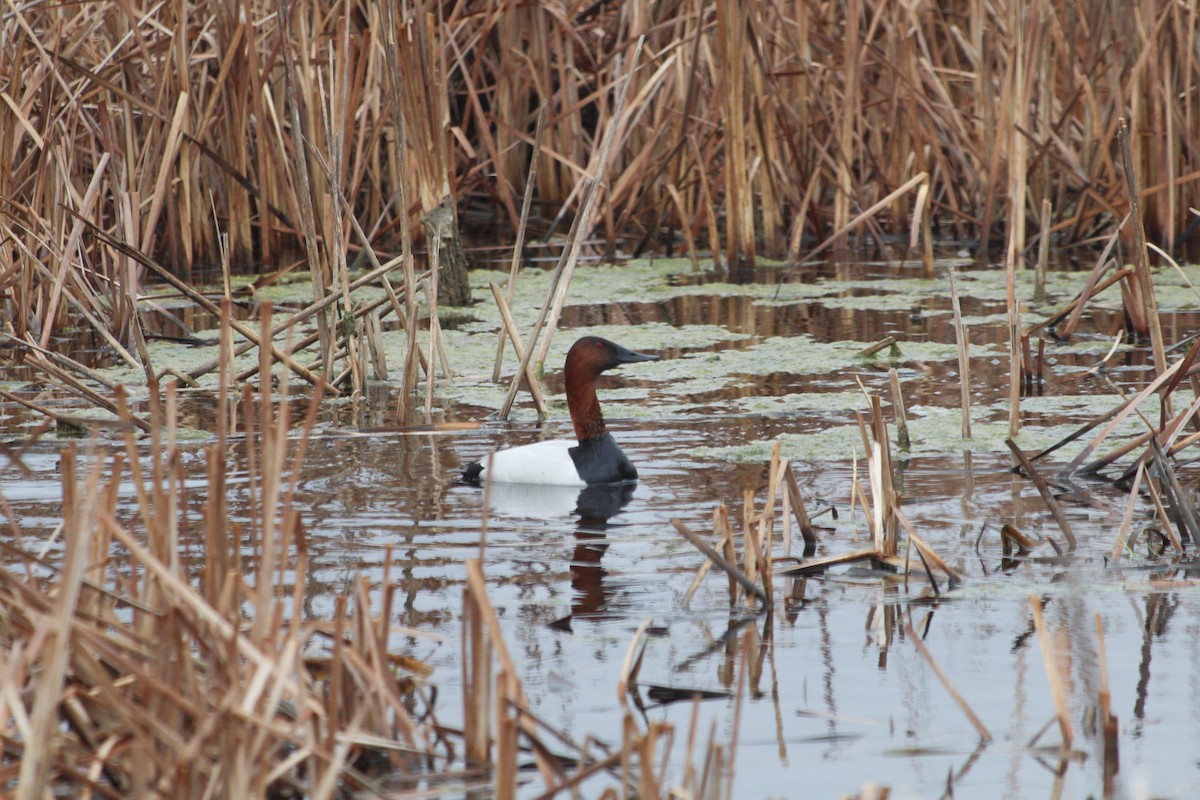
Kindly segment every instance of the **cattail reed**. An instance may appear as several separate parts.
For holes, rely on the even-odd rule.
[[[515,189],[526,177],[522,144],[533,139],[539,105],[547,107],[543,167],[531,181],[542,228],[581,214],[606,131],[621,126],[585,237],[597,223],[610,248],[625,237],[648,247],[663,230],[682,232],[688,247],[724,251],[730,264],[764,255],[800,257],[823,241],[845,241],[854,217],[922,170],[926,197],[894,198],[865,222],[872,239],[932,220],[962,239],[1004,236],[1021,264],[1026,209],[1040,214],[1041,230],[1073,243],[1115,228],[1112,209],[1136,202],[1147,239],[1173,246],[1189,221],[1182,210],[1200,205],[1200,185],[1189,177],[1200,106],[1186,89],[1200,79],[1200,62],[1190,56],[1200,20],[1158,0],[1141,10],[1153,24],[1130,28],[1100,0],[1073,5],[968,2],[948,14],[915,14],[906,6],[846,0],[831,14],[815,14],[806,4],[722,1],[711,18],[701,6],[681,6],[670,25],[613,5],[563,17],[547,7],[501,0],[483,9],[416,4],[403,20],[387,5],[348,15],[329,5],[254,0],[236,16],[219,6],[135,3],[128,12],[142,22],[134,38],[104,23],[104,6],[27,7],[4,28],[0,75],[13,77],[0,127],[11,167],[0,176],[0,195],[9,201],[1,235],[13,331],[45,345],[73,307],[85,307],[99,323],[99,296],[136,292],[140,269],[78,220],[85,219],[179,276],[218,261],[224,235],[233,269],[283,270],[299,262],[313,275],[315,301],[339,289],[335,271],[347,214],[363,219],[379,252],[411,254],[411,222],[448,198],[453,216],[475,198],[511,227],[520,224]],[[325,157],[349,205],[321,189],[312,154]],[[626,115],[615,102],[630,70],[637,70]],[[52,32],[67,37],[48,60],[42,44]],[[120,327],[130,321],[129,308],[110,302]],[[451,288],[448,243],[439,289]],[[1154,63],[1153,79],[1126,63]],[[644,35],[644,56],[630,57]],[[1121,173],[1141,186],[1131,194]],[[1116,160],[1118,135],[1128,144]]]

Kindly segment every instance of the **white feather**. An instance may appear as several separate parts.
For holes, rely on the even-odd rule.
[[[493,454],[490,473],[486,468],[480,476],[481,481],[488,480],[505,483],[523,483],[568,486],[587,486],[579,476],[574,463],[568,451],[578,443],[573,440],[548,440],[527,445],[500,450]]]

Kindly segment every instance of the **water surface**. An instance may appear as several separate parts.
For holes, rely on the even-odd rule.
[[[390,647],[434,664],[442,721],[459,720],[460,617],[465,560],[481,553],[481,519],[488,518],[483,560],[490,594],[534,711],[577,737],[619,740],[621,719],[616,682],[630,639],[645,620],[652,626],[639,678],[645,719],[671,721],[684,739],[692,704],[658,704],[648,684],[727,692],[702,704],[702,732],[714,720],[718,737],[733,737],[734,695],[746,683],[736,750],[736,797],[840,797],[876,780],[901,798],[968,797],[1195,797],[1200,790],[1200,678],[1200,598],[1191,569],[1135,557],[1110,561],[1128,491],[1105,480],[1077,481],[1063,502],[1080,544],[1075,554],[1059,556],[1047,542],[1027,558],[1004,559],[998,529],[1007,522],[1035,539],[1064,540],[1030,481],[1012,473],[1004,450],[1008,366],[1004,308],[994,275],[966,273],[964,307],[971,324],[975,442],[958,436],[959,385],[945,278],[860,264],[795,275],[776,293],[779,270],[762,270],[756,282],[734,284],[719,274],[692,275],[683,262],[628,274],[639,292],[582,275],[545,368],[555,414],[538,424],[524,399],[512,422],[487,421],[475,431],[398,432],[394,381],[372,386],[369,408],[329,403],[309,447],[298,488],[312,562],[306,612],[325,619],[360,575],[379,588],[388,548],[401,585],[393,623],[437,634],[441,639],[395,637]],[[928,543],[966,578],[959,588],[896,581],[844,568],[802,584],[778,580],[775,614],[729,604],[726,579],[714,572],[685,606],[683,599],[703,558],[674,531],[672,519],[710,535],[716,504],[726,502],[737,522],[748,490],[762,503],[770,444],[780,439],[813,511],[829,506],[816,555],[834,555],[869,545],[862,509],[850,514],[850,488],[862,451],[855,418],[868,407],[858,384],[890,401],[886,374],[897,368],[913,420],[914,451],[895,453],[904,513]],[[557,363],[575,336],[595,331],[665,358],[660,363],[631,365],[605,378],[600,391],[611,430],[642,474],[629,496],[495,487],[487,510],[481,489],[456,482],[462,466],[499,446],[570,435]],[[1106,352],[1120,319],[1114,294],[1097,303],[1071,345],[1047,343],[1043,382],[1028,401],[1021,446],[1030,451],[1116,403],[1116,387],[1136,388],[1149,372],[1144,348],[1123,348],[1104,374],[1088,371]],[[461,375],[439,391],[440,421],[485,420],[504,392],[489,382],[495,313],[481,304],[448,331]],[[29,545],[59,521],[55,442],[43,438],[3,466],[3,489]],[[1068,676],[1076,742],[1064,755],[1054,725],[1031,744],[1055,714],[1030,609],[1030,596],[1041,598],[1054,648]],[[1101,681],[1095,615],[1104,623],[1112,704],[1120,724],[1120,769],[1106,791],[1101,741],[1089,724]],[[910,625],[995,738],[986,747],[911,642]],[[184,395],[185,419],[198,430],[211,425],[211,392]],[[245,444],[233,441],[231,504],[244,503]],[[6,405],[8,452],[37,419]],[[1193,312],[1165,313],[1167,342],[1176,341],[1199,321]],[[1082,274],[1057,274],[1050,310],[1083,284]],[[516,313],[529,321],[543,290],[533,275]],[[890,334],[900,350],[871,359],[853,353]],[[201,477],[200,438],[185,446],[187,470]],[[1147,526],[1151,508],[1142,502],[1133,529]]]

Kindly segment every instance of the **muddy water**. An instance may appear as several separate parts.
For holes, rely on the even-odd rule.
[[[854,264],[794,277],[775,295],[779,271],[763,270],[758,284],[731,284],[720,275],[698,279],[683,264],[653,269],[604,296],[581,274],[577,304],[568,306],[547,370],[547,387],[558,396],[552,419],[539,425],[523,407],[514,421],[446,434],[396,432],[392,386],[373,386],[370,410],[331,404],[309,449],[299,489],[312,566],[308,613],[325,618],[360,575],[379,586],[388,547],[404,586],[393,622],[438,635],[440,640],[396,637],[390,647],[434,664],[442,721],[459,721],[459,620],[465,560],[480,553],[480,520],[488,517],[484,560],[489,590],[529,699],[540,716],[575,735],[619,740],[621,716],[616,682],[630,639],[644,620],[652,627],[638,681],[645,719],[673,722],[681,745],[691,717],[691,703],[658,704],[649,684],[727,692],[701,704],[701,738],[734,739],[735,694],[744,692],[736,738],[735,797],[840,797],[876,780],[906,798],[965,797],[1194,797],[1200,793],[1200,680],[1200,590],[1187,570],[1134,555],[1115,564],[1109,559],[1127,496],[1106,481],[1078,481],[1064,507],[1080,544],[1073,556],[1058,556],[1047,542],[1026,558],[1005,560],[997,530],[1007,522],[1032,537],[1065,541],[1030,482],[1011,474],[1002,446],[1008,373],[1002,299],[994,275],[966,273],[977,439],[967,444],[958,437],[959,384],[945,283],[891,270],[885,288],[871,288],[880,268]],[[730,606],[725,578],[711,574],[686,606],[682,601],[702,558],[674,532],[673,519],[708,534],[717,502],[728,501],[734,520],[741,519],[745,490],[762,493],[770,444],[779,439],[814,510],[829,506],[816,555],[835,555],[868,545],[865,519],[848,508],[863,385],[887,399],[887,370],[898,369],[913,419],[913,452],[895,452],[904,513],[929,544],[967,579],[931,598],[928,584],[895,582],[847,568],[798,586],[779,580],[775,614]],[[555,363],[580,332],[600,332],[665,360],[627,367],[600,388],[611,430],[641,471],[642,481],[628,494],[496,487],[487,510],[480,489],[456,483],[458,469],[495,447],[570,434]],[[1039,395],[1028,400],[1021,446],[1031,452],[1114,402],[1111,381],[1128,391],[1147,375],[1147,354],[1138,348],[1120,350],[1103,377],[1086,371],[1106,353],[1120,312],[1098,307],[1070,347],[1048,343]],[[492,312],[481,307],[449,332],[462,374],[440,393],[444,421],[484,419],[503,393],[486,380],[494,345]],[[3,469],[3,490],[28,535],[51,529],[58,520],[54,443],[41,441]],[[1054,707],[1030,610],[1030,596],[1041,598],[1054,651],[1065,669],[1075,742],[1063,756],[1054,724]],[[1104,623],[1112,707],[1120,722],[1120,767],[1107,786],[1094,719],[1101,674],[1095,616]],[[918,635],[994,738],[987,746],[918,653],[910,637]],[[191,425],[204,429],[213,400],[200,391],[184,399]],[[856,350],[889,334],[899,339],[899,354],[859,359]],[[1199,322],[1195,314],[1167,312],[1167,341],[1176,341]],[[1051,282],[1058,304],[1081,284],[1084,276],[1064,273]],[[6,407],[3,423],[10,434],[34,420]],[[529,317],[540,289],[533,278],[520,314]],[[1139,503],[1134,528],[1146,527],[1150,508]],[[243,446],[234,443],[230,457],[244,466]],[[199,475],[199,439],[188,462]]]

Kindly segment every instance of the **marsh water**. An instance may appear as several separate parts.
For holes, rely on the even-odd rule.
[[[328,400],[302,466],[299,494],[312,564],[306,613],[325,619],[360,575],[379,587],[388,553],[403,585],[392,622],[426,635],[395,634],[390,647],[433,665],[440,720],[454,726],[461,717],[460,626],[465,559],[481,554],[481,521],[487,517],[483,558],[489,593],[533,708],[544,720],[576,736],[619,742],[623,709],[617,686],[622,660],[639,625],[650,623],[637,686],[643,720],[668,720],[677,727],[676,770],[693,711],[692,702],[662,702],[661,686],[714,693],[700,704],[700,739],[735,740],[734,797],[838,798],[874,782],[892,787],[892,798],[1196,797],[1200,790],[1200,583],[1186,565],[1152,556],[1151,504],[1137,503],[1131,549],[1119,562],[1110,557],[1129,491],[1113,484],[1128,458],[1096,480],[1076,480],[1062,501],[1080,544],[1074,554],[1057,554],[1063,538],[1031,482],[1012,472],[1006,447],[1008,361],[1003,272],[950,259],[927,279],[919,267],[845,262],[793,271],[769,267],[735,280],[679,260],[580,268],[545,368],[553,414],[540,423],[523,395],[510,421],[489,420],[505,389],[490,382],[498,315],[486,302],[444,320],[454,380],[437,385],[438,422],[483,421],[476,430],[415,430],[396,418],[395,380],[372,384],[367,404]],[[777,580],[775,613],[730,604],[726,578],[714,572],[683,602],[703,557],[675,531],[673,519],[709,537],[718,503],[740,521],[747,491],[762,505],[772,444],[779,440],[808,502],[820,527],[817,557],[848,552],[871,542],[862,508],[850,509],[851,481],[866,476],[857,416],[868,409],[864,390],[891,402],[887,372],[898,371],[910,419],[912,447],[893,450],[904,513],[927,543],[966,577],[957,588],[901,581],[845,566],[805,581]],[[596,333],[664,360],[628,366],[603,378],[599,391],[609,427],[642,476],[625,494],[494,486],[486,509],[482,490],[456,481],[462,466],[497,447],[571,435],[560,381],[563,352],[583,333]],[[1119,294],[1112,289],[1090,305],[1072,342],[1046,341],[1041,383],[1023,403],[1022,449],[1034,453],[1115,404],[1153,372],[1147,348],[1120,346],[1104,370],[1097,370],[1122,322]],[[40,420],[7,405],[0,420],[10,456],[0,479],[29,549],[60,520],[56,441],[44,437],[22,449],[20,438]],[[974,437],[960,438],[959,377],[945,269],[957,266],[971,343]],[[1066,674],[1075,740],[1064,752],[1030,605],[1031,595],[1042,600],[1054,650]],[[1179,273],[1157,275],[1167,344],[1179,341],[1200,323],[1195,298]],[[1107,783],[1095,709],[1104,665],[1119,723],[1119,768]],[[184,461],[198,478],[214,401],[210,389],[184,392],[184,417],[195,430]],[[1027,325],[1061,306],[1081,288],[1087,273],[1065,270],[1051,274],[1048,302],[1027,302]],[[916,649],[918,636],[994,738],[986,745]],[[525,329],[547,289],[545,272],[523,272],[513,308]],[[1041,543],[1030,556],[1005,559],[998,530],[1007,523]],[[245,468],[244,443],[232,444],[232,504],[244,500],[235,476]],[[179,343],[157,342],[153,352],[165,362],[191,358]],[[1086,438],[1042,461],[1049,473],[1078,453]],[[898,344],[870,358],[858,352],[888,335]],[[474,272],[476,297],[501,273]],[[282,306],[307,291],[283,287],[272,298]],[[16,373],[5,376],[10,391],[35,391]],[[403,333],[392,330],[390,363],[398,363]],[[1096,616],[1103,624],[1107,665],[1101,664]],[[1030,299],[1033,276],[1021,275],[1018,292]],[[794,525],[790,553],[799,557],[802,544]]]

